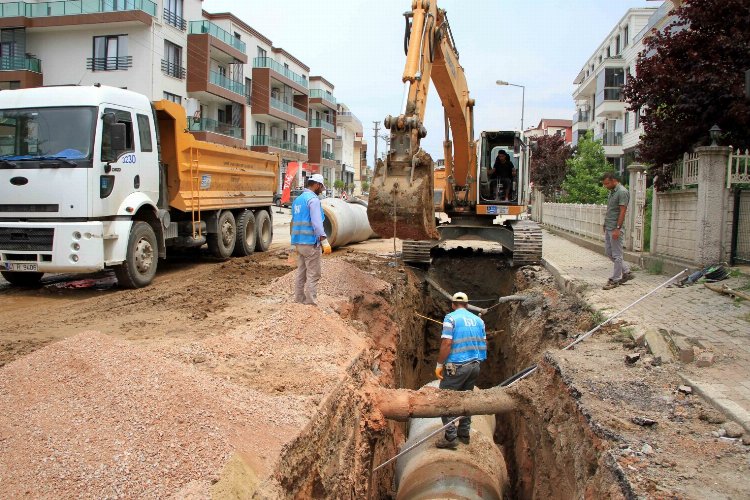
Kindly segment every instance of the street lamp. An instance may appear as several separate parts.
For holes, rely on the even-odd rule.
[[[501,80],[497,80],[495,84],[502,86],[511,86],[518,87],[522,88],[522,106],[521,127],[521,131],[523,135],[524,129],[524,125],[525,103],[525,86],[511,83]]]

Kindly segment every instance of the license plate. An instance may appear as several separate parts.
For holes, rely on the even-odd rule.
[[[7,271],[24,272],[38,272],[38,265],[35,263],[5,263],[5,267]]]

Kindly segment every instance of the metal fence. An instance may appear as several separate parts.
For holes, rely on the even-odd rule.
[[[683,159],[677,162],[671,166],[671,186],[677,188],[683,188],[693,187],[698,184],[698,164],[699,162],[697,153],[684,153]]]
[[[746,190],[736,190],[734,197],[735,204],[734,209],[732,235],[732,239],[731,260],[733,265],[738,264],[750,264],[750,189]]]
[[[603,227],[604,219],[606,212],[607,205],[587,204],[543,203],[542,212],[542,223],[548,226],[570,232],[574,234],[601,241],[604,241]]]
[[[729,157],[727,172],[727,188],[731,189],[733,185],[742,184],[750,184],[750,150],[746,149],[744,153],[738,148],[736,152],[732,152]]]

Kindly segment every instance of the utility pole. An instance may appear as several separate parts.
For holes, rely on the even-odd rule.
[[[380,121],[374,121],[374,137],[375,141],[374,146],[374,156],[373,173],[377,167],[378,153],[378,145],[380,126]]]

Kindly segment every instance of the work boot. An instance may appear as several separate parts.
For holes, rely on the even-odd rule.
[[[460,433],[457,437],[459,441],[463,444],[468,445],[470,444],[470,435],[461,435]]]
[[[621,284],[634,279],[635,277],[633,273],[631,272],[627,272],[629,273],[623,273],[620,283]]]
[[[611,279],[609,279],[606,284],[601,288],[604,290],[610,290],[616,288],[620,283]]]
[[[436,447],[442,449],[450,449],[455,450],[458,446],[458,439],[449,440],[444,437],[439,438],[436,443]]]

